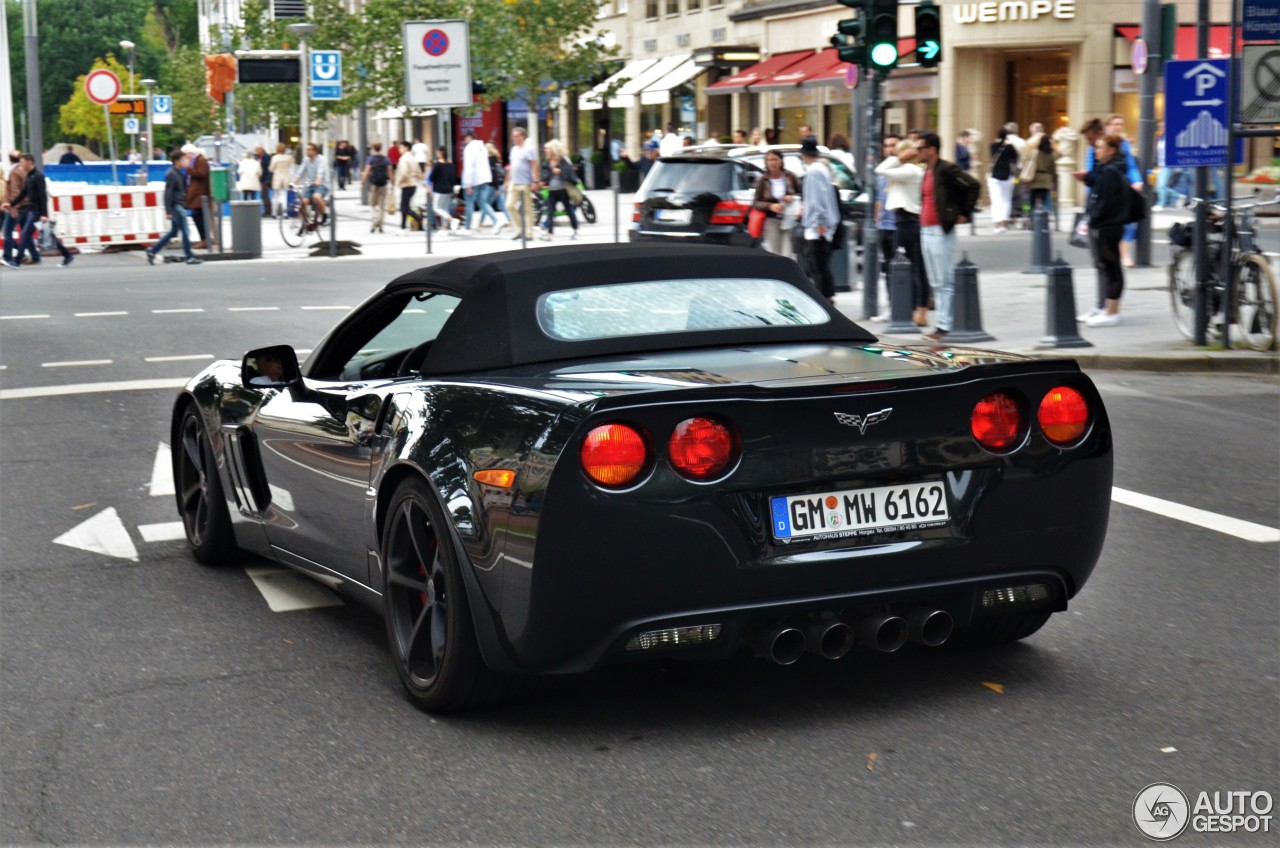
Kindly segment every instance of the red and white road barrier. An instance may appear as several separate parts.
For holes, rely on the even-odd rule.
[[[56,232],[66,245],[91,246],[150,243],[168,231],[163,208],[163,188],[137,187],[68,186],[51,183],[50,188],[67,189],[50,195],[50,216],[56,220]]]

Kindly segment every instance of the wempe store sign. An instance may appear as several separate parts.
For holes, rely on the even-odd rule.
[[[411,21],[403,23],[405,78],[405,106],[437,108],[469,105],[472,101],[472,85],[469,64],[469,34],[467,21],[459,20],[436,20],[432,21]]]

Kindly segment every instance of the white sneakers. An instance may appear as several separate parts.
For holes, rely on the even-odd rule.
[[[1094,308],[1094,309],[1076,316],[1077,322],[1086,323],[1092,318],[1105,314],[1103,309],[1099,308]]]
[[[1103,313],[1089,317],[1085,322],[1088,327],[1107,327],[1120,325],[1121,321],[1119,314],[1110,314]]]

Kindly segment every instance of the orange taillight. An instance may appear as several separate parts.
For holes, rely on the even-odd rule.
[[[581,461],[585,473],[598,484],[611,487],[622,487],[634,481],[644,469],[648,460],[648,453],[644,439],[638,431],[624,424],[611,423],[596,427],[588,433],[581,449]]]
[[[733,458],[735,439],[728,427],[715,420],[703,417],[695,417],[684,421],[677,425],[668,442],[668,452],[672,465],[681,475],[694,480],[706,480],[718,476],[730,463]]]
[[[508,469],[486,469],[475,472],[473,476],[480,483],[501,488],[510,488],[514,483],[516,471]]]
[[[971,432],[976,441],[985,448],[996,451],[1005,450],[1014,445],[1022,429],[1021,415],[1016,401],[1006,393],[996,392],[981,399],[975,406],[971,415]]]
[[[1083,435],[1088,424],[1089,414],[1088,404],[1082,394],[1077,390],[1068,386],[1057,386],[1049,391],[1041,401],[1037,415],[1037,419],[1041,429],[1047,439],[1056,444],[1061,445],[1075,442]]]

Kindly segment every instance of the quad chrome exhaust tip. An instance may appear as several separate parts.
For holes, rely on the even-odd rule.
[[[889,614],[874,614],[859,619],[854,626],[855,637],[858,644],[886,653],[890,653],[899,650],[908,639],[908,624],[905,618]]]
[[[826,659],[837,660],[845,656],[852,648],[855,642],[854,631],[850,626],[834,617],[824,617],[811,622],[805,627],[806,649],[810,652]]]
[[[908,638],[912,641],[930,647],[937,647],[946,642],[952,634],[954,627],[952,616],[947,611],[923,608],[916,608],[907,615]]]
[[[806,649],[806,636],[800,629],[783,624],[775,624],[760,629],[752,636],[751,643],[756,656],[770,660],[779,665],[791,665],[798,661]]]

